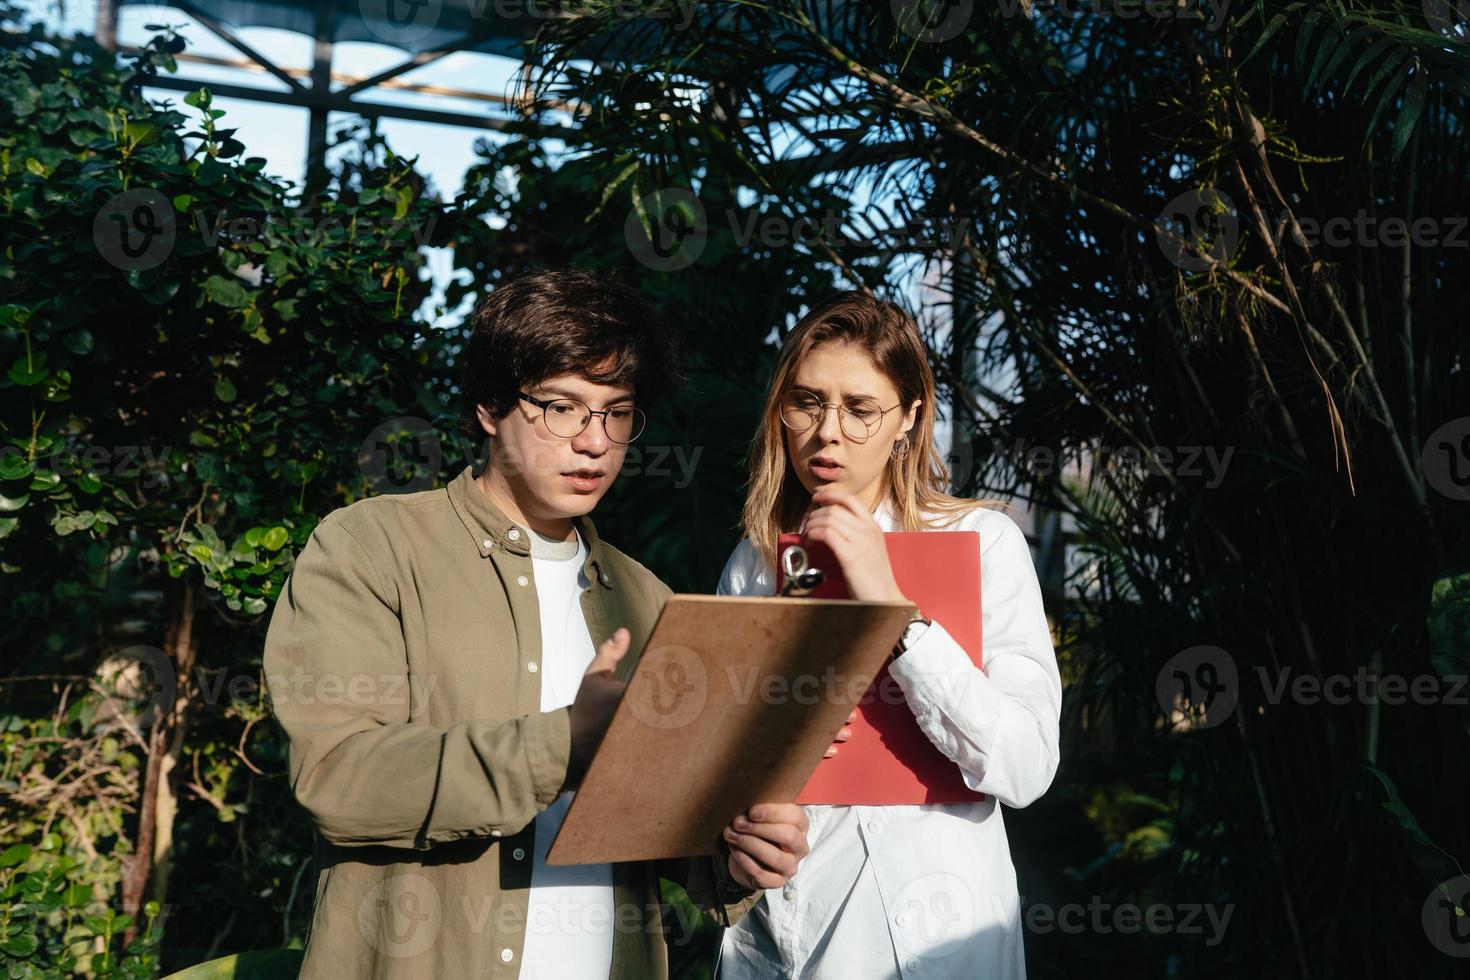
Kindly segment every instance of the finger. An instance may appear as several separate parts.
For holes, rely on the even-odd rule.
[[[726,827],[725,838],[733,853],[739,851],[749,856],[762,871],[775,873],[788,877],[795,873],[798,859],[797,855],[754,834],[740,834]]]
[[[809,829],[806,809],[802,805],[794,803],[774,803],[764,802],[753,805],[744,816],[754,822],[779,823],[789,824],[800,829],[803,835]]]
[[[845,723],[847,725],[853,724],[857,719],[857,710],[853,709],[850,713]]]
[[[838,506],[845,500],[850,498],[855,499],[855,494],[836,487],[825,487],[817,490],[812,496],[813,503],[819,507]]]
[[[825,488],[815,493],[813,499],[819,502],[821,506],[831,508],[837,512],[843,512],[859,518],[872,519],[872,515],[866,509],[854,493],[830,488]]]
[[[809,845],[805,831],[789,823],[756,823],[744,828],[745,843],[750,844],[753,839],[768,844],[776,849],[799,859],[809,852]],[[774,865],[767,865],[774,869]]]
[[[831,746],[824,753],[824,759],[829,759],[833,757],[837,754],[838,750],[836,746]]]
[[[612,636],[601,644],[594,659],[585,672],[589,674],[601,671],[610,671],[618,664],[628,651],[631,635],[627,628],[619,628]]]
[[[785,883],[785,877],[767,870],[747,854],[739,850],[732,850],[729,863],[733,876],[745,886],[763,889],[779,887]]]
[[[843,727],[834,739],[834,741],[840,743],[849,740],[853,734],[851,728]]]

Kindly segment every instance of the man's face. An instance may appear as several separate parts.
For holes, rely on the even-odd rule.
[[[493,418],[482,405],[478,413],[482,426],[495,440],[489,467],[511,493],[524,516],[531,520],[558,520],[586,515],[592,511],[616,479],[625,459],[627,447],[608,438],[604,416],[593,416],[582,432],[569,437],[557,434],[547,427],[546,410],[522,398],[500,419]],[[634,390],[595,383],[575,374],[553,376],[519,390],[541,401],[575,399],[595,411],[634,408]],[[553,423],[564,430],[577,428],[562,417]]]

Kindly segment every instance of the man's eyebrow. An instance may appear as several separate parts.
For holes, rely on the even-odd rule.
[[[536,386],[541,392],[562,398],[580,401],[584,400],[577,394],[565,389],[547,386]],[[610,405],[635,401],[636,393],[629,393],[609,400],[606,404]]]

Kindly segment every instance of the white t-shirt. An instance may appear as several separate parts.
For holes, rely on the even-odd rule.
[[[554,980],[607,977],[611,971],[614,931],[614,899],[611,865],[547,866],[545,858],[575,793],[567,791],[534,819],[534,848],[526,934],[519,978]],[[582,572],[588,551],[579,533],[574,541],[559,542],[529,531],[541,626],[541,709],[544,713],[571,704],[596,651],[581,608],[581,592],[590,585]]]

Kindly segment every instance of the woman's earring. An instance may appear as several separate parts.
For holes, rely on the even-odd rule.
[[[908,456],[910,448],[910,443],[906,434],[895,441],[892,449],[890,453],[890,458],[895,461],[900,461],[904,459]]]

